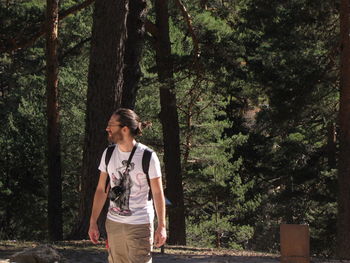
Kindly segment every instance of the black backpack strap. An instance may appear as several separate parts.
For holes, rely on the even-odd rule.
[[[153,151],[148,148],[147,147],[144,151],[142,159],[142,165],[143,171],[146,175],[146,177],[148,184],[150,188],[148,198],[148,200],[151,200],[152,198],[152,194],[150,182],[149,173],[149,167],[152,154]]]
[[[105,161],[107,173],[108,174],[108,165],[111,158],[111,156],[115,148],[115,144],[111,145],[110,145],[107,149],[105,157]],[[110,181],[110,179],[109,175],[108,175],[107,175],[105,187],[105,193],[107,193],[107,189]]]
[[[126,169],[125,171],[127,171],[130,164],[133,156],[139,144],[140,143],[136,143],[133,148],[130,154],[127,162]]]

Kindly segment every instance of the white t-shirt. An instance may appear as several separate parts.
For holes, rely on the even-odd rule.
[[[122,185],[125,190],[123,195],[119,199],[114,202],[110,200],[110,203],[107,218],[116,222],[131,224],[143,224],[152,223],[154,218],[154,210],[152,200],[148,200],[148,197],[150,188],[146,176],[143,171],[142,164],[142,159],[144,151],[147,147],[143,144],[139,143],[130,163],[128,170],[124,177],[123,174],[126,168],[126,164],[131,152],[123,152],[119,150],[118,145],[115,146],[108,165],[108,174],[110,177],[110,184],[112,189],[115,186]],[[149,178],[152,179],[161,177],[161,169],[159,159],[154,151],[151,156],[149,167]],[[106,149],[103,154],[100,162],[99,169],[102,172],[107,172],[105,160],[107,149]]]

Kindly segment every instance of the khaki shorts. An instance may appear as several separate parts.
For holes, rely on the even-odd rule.
[[[106,221],[106,229],[109,247],[108,250],[109,254],[108,259],[108,263],[152,263],[152,255],[151,255],[153,239],[153,224],[144,224],[136,225],[120,223],[112,221],[108,219]]]

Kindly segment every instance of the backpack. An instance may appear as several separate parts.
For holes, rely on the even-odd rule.
[[[151,190],[149,174],[148,175],[149,170],[150,160],[151,160],[151,156],[153,152],[151,149],[147,148],[144,151],[142,159],[142,167],[143,171],[146,176],[147,181],[150,188],[148,196],[148,200],[151,200],[152,198],[152,194]],[[108,165],[112,154],[114,150],[116,145],[115,144],[111,144],[113,145],[108,146],[107,151],[105,157],[105,159],[106,169]],[[107,192],[107,188],[110,180],[109,174],[106,179],[105,192]]]

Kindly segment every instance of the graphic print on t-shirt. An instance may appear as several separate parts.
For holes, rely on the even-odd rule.
[[[124,216],[128,216],[132,215],[132,213],[129,208],[129,202],[132,184],[132,179],[131,181],[129,172],[133,170],[135,165],[134,163],[130,163],[130,164],[127,170],[126,171],[127,160],[123,160],[122,163],[122,167],[117,168],[116,170],[118,174],[118,176],[116,176],[113,172],[112,175],[112,180],[115,186],[121,186],[125,190],[120,196],[117,200],[113,201],[112,204],[109,209],[112,214],[120,215]]]

